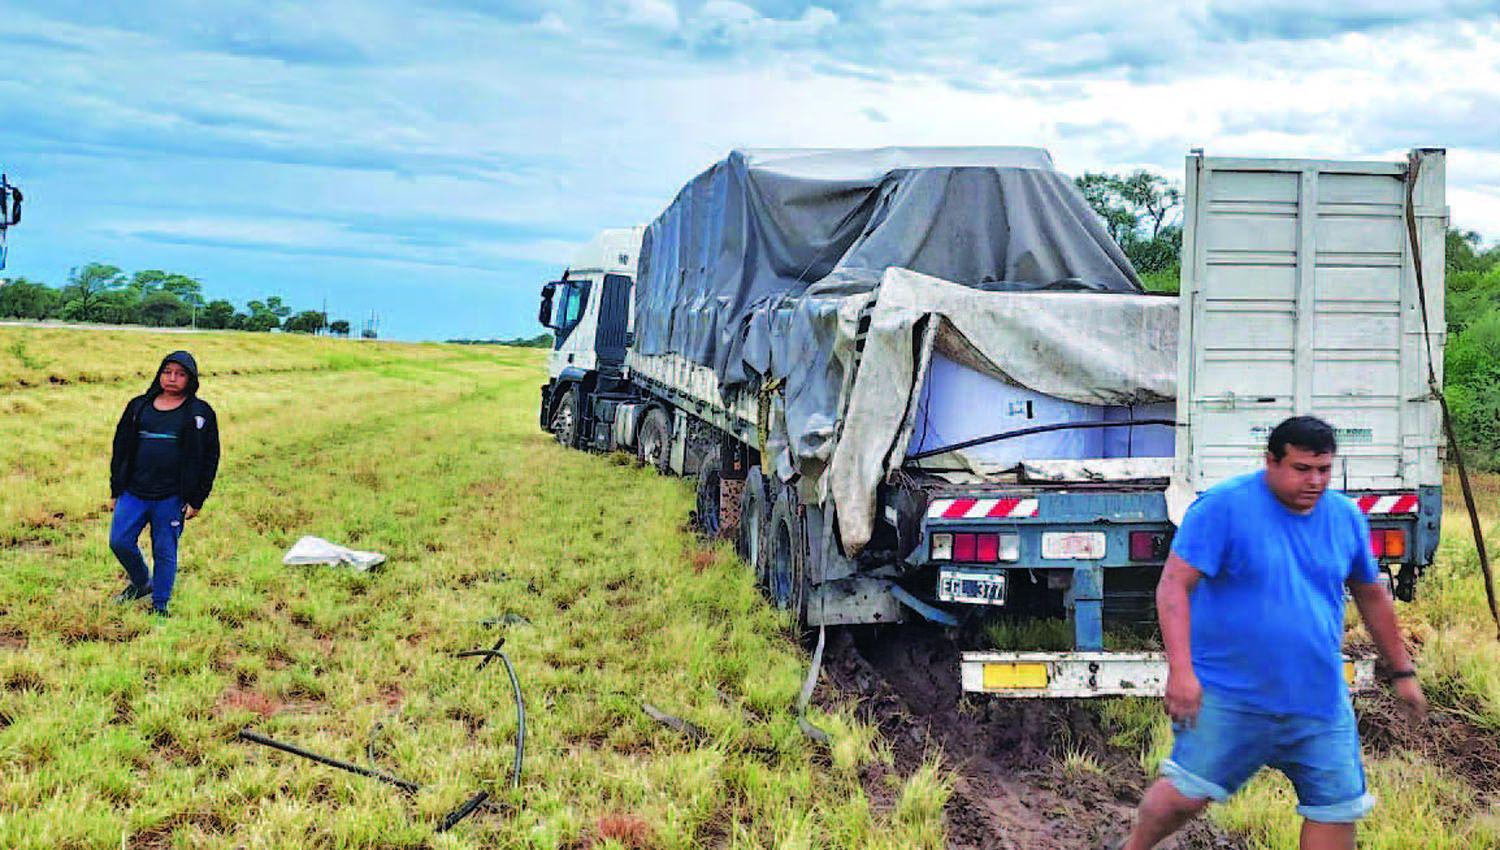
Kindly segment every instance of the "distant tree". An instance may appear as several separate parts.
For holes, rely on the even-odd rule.
[[[1099,215],[1111,237],[1116,243],[1123,243],[1138,226],[1139,220],[1127,206],[1120,194],[1121,177],[1105,173],[1087,172],[1075,179],[1075,183],[1092,209]]]
[[[271,296],[266,299],[266,308],[280,320],[283,320],[292,314],[292,309],[283,303],[283,299],[279,296]]]
[[[70,270],[68,283],[63,292],[66,302],[62,312],[65,318],[82,321],[99,321],[100,301],[104,295],[125,285],[125,279],[120,269],[114,266],[95,262]]]
[[[373,340],[377,338],[377,332],[372,328],[364,328],[361,332],[361,338],[366,339]]]
[[[1103,221],[1111,237],[1121,247],[1138,273],[1151,274],[1175,270],[1179,266],[1182,233],[1180,224],[1172,219],[1182,204],[1181,191],[1164,178],[1142,169],[1126,175],[1087,172],[1074,181],[1086,200]]]
[[[207,303],[200,314],[198,321],[199,327],[211,329],[230,329],[236,326],[235,322],[236,312],[233,306],[229,301],[222,299],[215,299]]]
[[[319,311],[308,310],[287,318],[282,325],[283,330],[294,333],[317,333],[327,326],[326,314]]]
[[[141,323],[159,327],[178,327],[186,325],[190,322],[191,310],[174,292],[163,289],[150,292],[142,298],[138,310]]]
[[[281,326],[281,319],[267,302],[252,300],[247,303],[248,314],[241,325],[244,330],[258,332],[268,332]],[[270,299],[279,302],[279,297]]]
[[[343,337],[349,336],[351,328],[350,323],[346,320],[335,320],[329,323],[328,328],[331,334]]]
[[[170,275],[162,270],[149,269],[138,271],[132,274],[126,286],[137,291],[143,298],[145,294],[161,288],[162,283]]]
[[[135,292],[127,287],[104,292],[95,301],[92,315],[89,321],[107,324],[140,324],[140,300]]]
[[[24,277],[18,277],[0,287],[0,317],[39,320],[56,317],[63,305],[61,293],[41,282],[28,280]]]

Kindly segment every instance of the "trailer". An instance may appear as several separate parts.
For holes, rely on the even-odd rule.
[[[1445,210],[1443,150],[1417,149],[1403,163],[1187,157],[1180,296],[1145,295],[1123,255],[1043,150],[980,148],[738,152],[692,181],[652,226],[604,232],[543,292],[539,320],[556,333],[538,423],[573,449],[632,452],[644,463],[697,480],[695,526],[706,535],[732,537],[771,601],[801,627],[930,620],[971,636],[996,618],[1066,620],[1071,651],[965,651],[960,672],[964,689],[1017,698],[1161,694],[1167,669],[1160,653],[1105,651],[1106,624],[1154,623],[1153,591],[1180,515],[1201,491],[1261,464],[1268,430],[1288,415],[1315,414],[1335,424],[1341,445],[1335,482],[1370,518],[1372,546],[1395,596],[1410,601],[1437,547],[1441,514],[1442,448],[1439,404],[1427,387],[1428,356],[1441,374]],[[1345,666],[1356,688],[1373,681],[1373,661],[1358,657]],[[1422,257],[1426,303],[1421,303],[1411,258]]]

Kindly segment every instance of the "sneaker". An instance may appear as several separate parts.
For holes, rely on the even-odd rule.
[[[116,604],[126,604],[141,599],[149,597],[151,592],[149,587],[143,587],[132,583],[119,593],[111,597],[111,601]]]
[[[165,619],[171,616],[167,607],[163,605],[164,606],[153,606],[151,614],[156,617]]]

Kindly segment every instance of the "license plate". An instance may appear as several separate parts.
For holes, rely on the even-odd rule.
[[[1101,532],[1050,532],[1042,534],[1042,556],[1046,559],[1101,559],[1105,556],[1106,546],[1106,535]]]
[[[942,601],[974,604],[1005,605],[1006,575],[1000,574],[943,570],[939,573],[938,598]]]

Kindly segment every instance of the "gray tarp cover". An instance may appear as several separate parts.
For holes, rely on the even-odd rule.
[[[1037,148],[896,148],[873,150],[738,150],[691,181],[647,231],[641,248],[635,300],[634,348],[642,354],[676,354],[713,369],[726,393],[774,378],[785,379],[784,419],[776,424],[794,467],[837,502],[846,551],[858,550],[868,537],[869,520],[843,516],[855,507],[821,475],[834,455],[834,440],[866,439],[846,422],[842,438],[838,432],[845,373],[851,361],[857,311],[871,300],[888,268],[903,267],[973,290],[1010,293],[1043,290],[1141,293],[1134,271],[1068,177],[1054,170],[1048,153]],[[1052,293],[1046,309],[1068,311],[1074,296]],[[863,470],[870,451],[888,453],[890,443],[863,447],[858,465]],[[906,339],[907,372],[916,366],[911,353],[920,340]],[[905,394],[886,400],[904,416]],[[1117,397],[1141,394],[1139,388],[1118,387]],[[851,535],[850,521],[866,530]],[[874,482],[865,497],[873,505]]]

